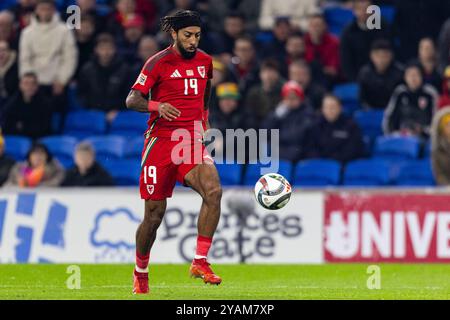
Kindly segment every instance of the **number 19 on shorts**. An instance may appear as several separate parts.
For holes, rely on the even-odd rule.
[[[156,184],[157,182],[156,167],[154,166],[144,166],[143,171],[144,169],[144,176],[143,174],[144,179],[144,183],[147,184]],[[149,179],[151,179],[151,182],[149,183]]]

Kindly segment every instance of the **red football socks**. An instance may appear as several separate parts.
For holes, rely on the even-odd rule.
[[[195,259],[202,259],[207,257],[209,249],[210,249],[212,242],[212,237],[206,237],[199,235],[198,234],[197,241],[197,247],[196,252]]]
[[[136,271],[141,272],[148,272],[147,267],[148,267],[149,259],[149,253],[145,255],[141,255],[136,249]]]

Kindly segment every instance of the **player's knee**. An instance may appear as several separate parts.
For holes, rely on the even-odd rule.
[[[219,204],[222,196],[222,189],[220,185],[215,185],[205,189],[207,190],[205,194],[205,200],[209,203],[214,204]]]

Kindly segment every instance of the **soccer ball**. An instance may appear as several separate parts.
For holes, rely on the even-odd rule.
[[[291,196],[292,189],[290,183],[282,175],[275,173],[269,173],[264,175],[256,182],[254,190],[255,196],[258,203],[263,207],[270,210],[275,210],[283,208],[289,201]]]

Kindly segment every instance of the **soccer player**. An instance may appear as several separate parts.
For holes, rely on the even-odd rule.
[[[220,284],[222,279],[212,271],[206,258],[220,217],[220,204],[222,192],[219,177],[212,158],[208,155],[202,142],[204,129],[209,128],[208,115],[208,106],[211,88],[210,80],[212,76],[212,58],[198,48],[201,32],[201,20],[199,14],[193,11],[183,10],[161,19],[162,30],[170,33],[174,41],[171,46],[155,54],[145,64],[126,100],[127,108],[140,112],[150,112],[141,164],[140,187],[141,198],[145,200],[145,216],[136,233],[136,264],[134,272],[134,294],[148,293],[148,267],[150,251],[156,237],[156,233],[165,213],[168,198],[172,195],[176,180],[198,192],[203,199],[198,220],[198,232],[196,253],[190,268],[191,277],[202,278],[205,283]],[[174,160],[175,149],[180,147],[180,141],[172,141],[171,137],[181,132],[189,132],[191,137],[188,143],[183,139],[183,148],[180,153],[182,161]],[[201,161],[191,161],[193,157]]]

